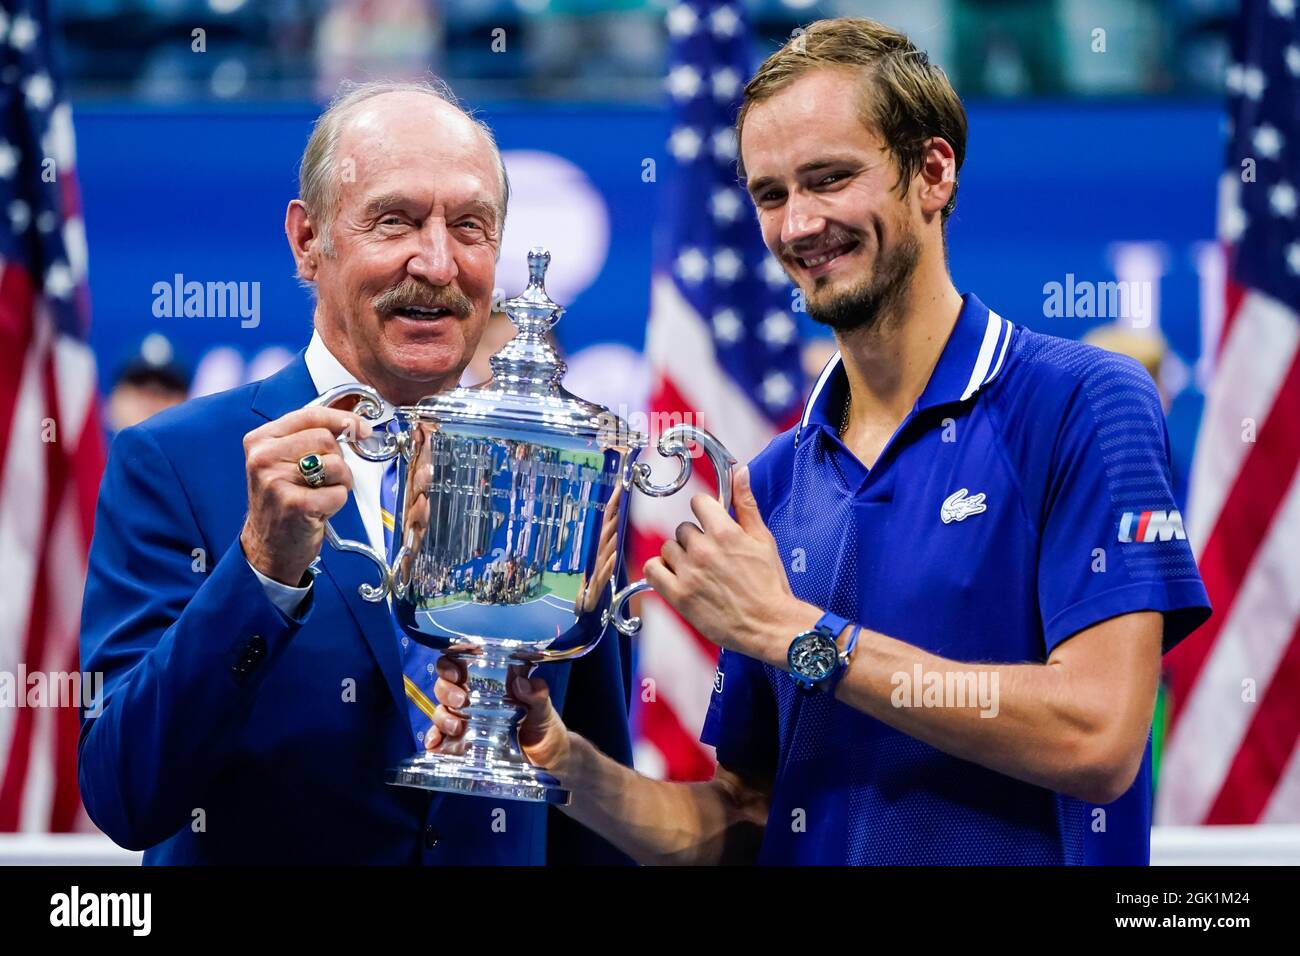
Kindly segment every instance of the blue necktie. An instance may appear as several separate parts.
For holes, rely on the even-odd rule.
[[[403,669],[403,681],[412,729],[417,741],[423,745],[425,733],[431,725],[436,702],[432,689],[436,680],[435,665],[438,658],[437,653],[409,637],[403,632],[394,614],[391,618],[398,643]],[[386,553],[391,561],[395,554],[394,539],[395,518],[399,479],[400,454],[387,463],[381,486],[380,503]],[[388,428],[393,432],[396,422],[390,422]]]

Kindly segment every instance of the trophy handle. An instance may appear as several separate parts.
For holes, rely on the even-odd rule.
[[[644,462],[636,464],[632,471],[632,483],[644,493],[652,497],[665,497],[675,493],[685,486],[692,473],[692,463],[687,442],[692,440],[702,448],[713,466],[718,480],[718,499],[724,509],[729,510],[731,506],[732,475],[737,461],[719,440],[709,432],[690,424],[679,424],[665,431],[660,437],[657,446],[661,456],[678,458],[681,468],[675,479],[663,484],[655,484],[650,479],[650,466]],[[613,596],[609,613],[610,619],[619,633],[628,636],[636,635],[641,626],[641,618],[626,616],[626,603],[635,595],[653,589],[644,578],[628,585]]]
[[[336,551],[360,554],[374,563],[381,574],[378,587],[365,582],[358,586],[358,593],[366,602],[377,603],[382,601],[393,591],[393,574],[384,556],[368,544],[339,536],[330,523],[325,521],[325,538]],[[375,389],[359,384],[348,384],[329,389],[305,407],[321,406],[330,407],[345,398],[355,397],[357,400],[352,410],[366,420],[375,421],[383,417],[386,405]],[[385,462],[397,456],[404,449],[406,436],[400,433],[385,433],[383,445],[378,451],[372,451],[358,438],[346,433],[337,437],[338,441],[348,444],[358,456],[368,461]]]

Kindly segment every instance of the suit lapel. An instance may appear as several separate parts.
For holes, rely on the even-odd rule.
[[[365,601],[357,591],[363,583],[377,583],[377,571],[370,561],[358,555],[343,554],[324,543],[319,561],[322,574],[317,576],[317,581],[327,580],[337,589],[367,644],[387,684],[399,714],[408,728],[407,708],[395,630],[387,603]],[[252,409],[266,419],[273,420],[304,406],[318,396],[306,364],[305,351],[299,353],[284,369],[263,381],[253,396]],[[349,494],[347,504],[329,520],[335,531],[343,538],[369,543],[355,497]]]

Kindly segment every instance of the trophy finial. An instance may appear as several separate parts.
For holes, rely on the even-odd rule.
[[[529,275],[529,286],[536,286],[544,289],[544,278],[551,259],[551,253],[543,246],[534,246],[529,252],[527,256]]]
[[[489,359],[494,378],[502,387],[535,394],[554,394],[567,368],[545,337],[547,333],[563,315],[564,309],[552,300],[544,288],[544,278],[552,257],[544,246],[533,246],[527,255],[529,277],[526,289],[519,295],[503,303],[503,308],[516,327],[518,333],[502,349]]]

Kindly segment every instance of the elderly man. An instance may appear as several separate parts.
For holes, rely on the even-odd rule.
[[[117,436],[101,491],[81,625],[83,668],[105,673],[103,713],[82,723],[79,782],[90,817],[120,845],[145,849],[148,863],[345,862],[395,864],[614,862],[625,858],[541,805],[429,793],[386,785],[384,772],[417,750],[429,726],[433,680],[428,652],[400,639],[384,605],[363,602],[356,588],[374,574],[368,561],[321,547],[326,518],[342,535],[385,547],[380,495],[386,466],[363,461],[336,438],[348,430],[364,438],[371,428],[349,411],[303,407],[334,385],[360,381],[396,405],[457,385],[488,320],[508,196],[505,170],[490,130],[456,106],[446,89],[408,84],[361,86],[334,103],[317,121],[301,163],[300,196],[288,206],[285,227],[300,278],[315,287],[314,333],[306,349],[274,377],[169,410]],[[625,655],[612,639],[580,662],[542,667],[568,720],[603,740],[601,746],[629,763]]]

